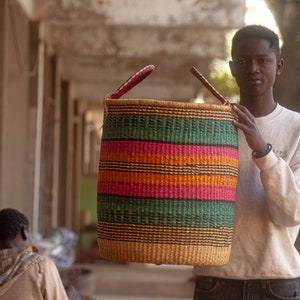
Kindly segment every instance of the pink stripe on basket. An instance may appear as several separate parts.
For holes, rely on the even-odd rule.
[[[187,145],[173,144],[154,142],[131,141],[130,142],[126,141],[102,141],[101,148],[101,153],[107,152],[112,153],[137,153],[150,154],[173,155],[199,155],[222,156],[229,156],[233,158],[238,158],[238,149],[227,147],[229,148],[224,148],[224,145],[218,146]]]
[[[173,199],[193,199],[214,200],[235,201],[236,192],[235,188],[226,187],[210,186],[205,186],[191,185],[181,186],[158,184],[151,184],[119,182],[103,182],[99,181],[97,189],[98,193],[132,197],[162,198]]]

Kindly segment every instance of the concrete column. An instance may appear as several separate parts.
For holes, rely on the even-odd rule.
[[[3,108],[4,86],[4,49],[5,29],[5,22],[6,0],[2,0],[4,1],[0,1],[0,191],[4,190],[3,189],[2,172],[1,173],[2,168],[2,164],[1,160],[2,154],[2,143],[3,145],[2,138],[2,124]],[[2,203],[1,198],[2,200],[1,193],[0,196],[0,208],[2,208]]]
[[[20,11],[18,6],[14,2],[8,1],[0,1],[0,20],[1,27],[0,32],[0,80],[1,84],[0,93],[0,134],[0,202],[1,208],[10,207],[16,208],[26,214],[31,221],[33,216],[32,197],[33,188],[31,182],[32,174],[30,170],[30,155],[34,150],[28,142],[30,127],[34,114],[30,115],[29,105],[31,76],[27,73],[31,68],[29,60],[29,41],[30,29],[29,22]]]

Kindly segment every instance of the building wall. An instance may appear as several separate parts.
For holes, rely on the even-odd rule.
[[[9,6],[8,1],[5,0],[1,2],[3,17],[1,18],[0,37],[2,44],[2,49],[0,59],[0,77],[1,83],[0,87],[1,97],[1,124],[0,128],[1,132],[0,136],[1,140],[0,144],[1,148],[0,153],[0,208],[13,207],[23,211],[31,220],[33,215],[33,175],[35,122],[35,114],[34,99],[28,99],[33,95],[29,92],[33,81],[36,80],[35,76],[31,77],[26,72],[31,69],[31,61],[29,53],[30,29],[29,21],[17,6]]]

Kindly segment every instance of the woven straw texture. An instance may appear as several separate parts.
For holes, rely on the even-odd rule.
[[[97,194],[98,229],[97,234],[100,256],[111,260],[163,264],[194,265],[223,265],[227,263],[230,254],[233,230],[234,206],[238,173],[238,144],[237,131],[232,122],[235,116],[230,106],[209,104],[198,104],[164,101],[160,100],[130,99],[114,100],[108,98],[105,102],[106,109],[100,155]]]

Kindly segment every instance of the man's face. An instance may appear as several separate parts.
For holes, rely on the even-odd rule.
[[[248,39],[242,40],[234,47],[232,55],[232,61],[230,62],[230,66],[232,74],[235,78],[240,89],[241,95],[255,97],[263,96],[272,92],[272,88],[274,84],[276,76],[281,72],[283,63],[282,59],[277,60],[275,53],[270,47],[270,42],[266,40],[255,38]]]

